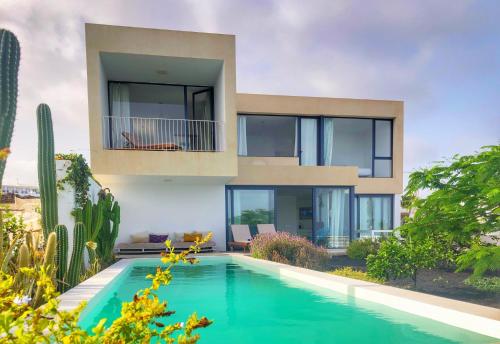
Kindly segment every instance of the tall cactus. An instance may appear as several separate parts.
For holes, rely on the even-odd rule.
[[[14,126],[16,113],[18,86],[18,75],[20,56],[20,45],[15,35],[8,30],[0,29],[0,151],[1,155],[7,155],[11,140]],[[0,188],[1,186],[6,163],[6,156],[0,156]]]
[[[114,201],[114,197],[111,193],[107,193],[104,198],[104,220],[103,225],[97,239],[97,253],[104,263],[110,263],[113,259],[113,250],[119,232],[120,216],[120,207],[118,202]]]
[[[56,266],[57,270],[56,275],[58,286],[59,291],[63,292],[66,290],[65,277],[67,270],[67,265],[68,243],[68,232],[66,226],[62,225],[55,225],[55,232],[57,236],[57,240],[58,244],[57,246],[56,261]]]
[[[42,223],[44,238],[47,239],[48,234],[53,231],[55,226],[58,222],[56,179],[54,153],[54,143],[52,123],[50,108],[45,104],[40,104],[37,108],[38,142],[38,175],[40,192],[41,206]]]
[[[70,262],[65,280],[70,287],[76,286],[79,282],[83,260],[83,252],[85,245],[85,225],[81,222],[77,222],[74,229],[73,248]]]

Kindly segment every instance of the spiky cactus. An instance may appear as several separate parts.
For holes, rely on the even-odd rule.
[[[74,287],[79,283],[82,265],[83,265],[83,252],[85,245],[85,225],[81,222],[76,222],[74,229],[73,248],[70,262],[65,280],[70,287]]]
[[[25,286],[26,278],[25,274],[21,271],[21,268],[28,267],[30,263],[30,250],[27,244],[22,244],[19,249],[18,257],[17,270],[15,277],[15,285],[20,285],[24,290]]]
[[[103,262],[107,264],[113,261],[113,250],[119,232],[120,216],[120,207],[118,202],[114,201],[114,197],[111,193],[107,193],[104,198],[104,220],[103,225],[97,239],[97,253]]]
[[[55,226],[58,222],[56,179],[54,153],[54,143],[52,123],[50,108],[45,104],[40,104],[37,108],[38,142],[38,175],[40,192],[42,223],[44,238],[47,239],[48,234],[53,231]]]
[[[52,274],[55,268],[54,265],[54,260],[56,255],[57,239],[56,233],[53,232],[48,235],[46,242],[45,252],[43,262],[43,268],[47,270],[49,275],[53,275]],[[41,286],[37,286],[37,287],[33,301],[33,305],[36,307],[42,304],[43,298],[42,299],[43,293],[43,289]]]
[[[56,263],[56,267],[57,269],[56,276],[58,284],[58,288],[60,292],[64,292],[67,289],[64,281],[67,270],[67,265],[68,243],[68,232],[66,226],[62,225],[55,225],[55,232],[57,236],[58,246],[57,244]]]
[[[6,157],[11,140],[13,131],[16,113],[18,85],[18,75],[20,56],[20,45],[15,35],[8,30],[0,29],[0,154],[0,188],[1,186],[6,163]]]

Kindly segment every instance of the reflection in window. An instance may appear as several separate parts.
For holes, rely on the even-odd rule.
[[[245,156],[272,157],[293,157],[297,155],[296,138],[296,117],[278,116],[244,115],[238,116],[238,151],[240,155]]]
[[[324,123],[324,134],[323,138],[324,156],[324,164],[327,166],[357,166],[359,169],[359,176],[372,176],[372,119],[325,118]]]
[[[393,195],[389,195],[385,196],[356,196],[356,210],[357,214],[356,219],[356,228],[358,232],[358,237],[372,237],[372,230],[392,230],[392,224],[393,213],[392,202]]]
[[[233,224],[248,224],[254,233],[257,224],[263,224],[274,223],[274,190],[233,190]]]

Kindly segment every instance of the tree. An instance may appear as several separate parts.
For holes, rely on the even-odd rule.
[[[500,247],[480,244],[479,236],[494,232],[499,230],[500,202],[500,145],[483,147],[477,154],[464,156],[454,156],[448,163],[440,162],[433,167],[419,170],[411,174],[403,199],[403,205],[414,214],[401,228],[415,239],[421,239],[431,235],[438,234],[447,236],[450,240],[451,245],[462,254],[468,254],[468,261],[473,262],[469,266],[474,268],[476,264],[483,267],[487,258],[500,253]],[[482,273],[488,270],[493,270],[497,269],[494,264],[489,264],[486,269],[481,268]],[[422,192],[431,192],[425,197],[418,197]],[[473,245],[475,250],[470,250]]]
[[[441,263],[452,261],[452,253],[449,249],[449,245],[443,236],[432,235],[418,239],[413,239],[408,236],[404,236],[400,239],[394,236],[389,237],[388,239],[381,242],[380,247],[376,254],[372,254],[367,257],[367,272],[372,277],[385,280],[410,277],[416,286],[418,270],[423,269],[429,269],[437,267]]]

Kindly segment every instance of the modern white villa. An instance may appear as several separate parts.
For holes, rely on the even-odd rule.
[[[398,101],[241,94],[236,91],[235,35],[227,35],[86,24],[86,43],[91,159],[92,172],[102,185],[110,188],[120,202],[122,211],[121,228],[117,243],[129,243],[131,234],[143,232],[161,234],[212,230],[217,249],[225,252],[231,239],[230,224],[248,224],[254,233],[256,224],[273,223],[277,230],[297,234],[329,249],[345,248],[352,239],[382,235],[399,225],[399,206],[403,185],[403,101]]]

